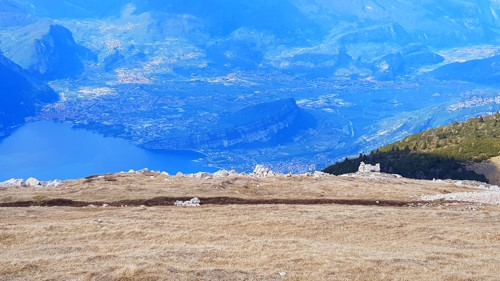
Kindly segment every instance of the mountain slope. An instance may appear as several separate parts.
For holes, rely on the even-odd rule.
[[[486,160],[500,155],[500,112],[492,116],[476,118],[460,123],[456,122],[451,125],[429,130],[407,137],[403,140],[380,148],[368,155],[362,155],[354,159],[346,159],[323,170],[328,173],[337,174],[355,172],[361,161],[372,164],[381,163],[381,171],[400,174],[406,177],[428,179],[436,178],[467,179],[487,181],[485,176],[467,169],[467,164]]]
[[[59,97],[48,85],[35,81],[28,75],[17,65],[8,59],[0,53],[0,77],[2,77],[2,81],[0,84],[0,137],[5,134],[9,128],[23,123],[26,117],[34,115],[38,104],[56,101]]]
[[[61,25],[42,22],[35,23],[37,24],[28,25],[18,29],[9,35],[9,40],[1,40],[0,45],[1,49],[7,57],[25,69],[31,72],[32,75],[45,79],[51,80],[60,78],[73,77],[81,73],[84,69],[83,61],[87,60],[94,61],[97,59],[96,55],[88,49],[76,43],[70,30]]]
[[[215,148],[232,148],[244,146],[249,147],[253,145],[267,145],[291,142],[296,135],[301,131],[309,128],[313,128],[316,124],[316,119],[297,106],[296,102],[293,98],[289,98],[259,104],[244,108],[241,110],[222,117],[220,121],[205,128],[199,128],[195,131],[180,137],[179,134],[174,137],[169,137],[144,144],[144,147],[151,149],[163,149],[167,148],[174,149],[185,149],[194,148],[198,149]]]
[[[20,25],[24,25],[30,23],[34,20],[32,15],[24,8],[14,1],[10,0],[0,0],[0,27],[6,27]]]

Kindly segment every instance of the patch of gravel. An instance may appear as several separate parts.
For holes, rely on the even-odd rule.
[[[482,192],[460,192],[444,194],[429,195],[425,195],[421,196],[421,200],[426,201],[442,200],[453,201],[474,202],[478,203],[482,203],[494,205],[500,205],[500,192],[496,191],[484,191]]]

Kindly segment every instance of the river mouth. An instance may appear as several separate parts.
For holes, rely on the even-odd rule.
[[[73,129],[71,123],[59,123],[47,121],[38,121],[21,126],[10,135],[0,140],[0,181],[12,178],[23,178],[34,177],[40,180],[65,179],[81,178],[90,174],[97,174],[114,173],[122,171],[137,170],[147,168],[151,170],[165,171],[171,174],[179,172],[190,173],[201,171],[212,172],[216,169],[202,165],[204,155],[193,151],[156,151],[140,148],[123,139],[107,137],[88,131],[79,129]]]

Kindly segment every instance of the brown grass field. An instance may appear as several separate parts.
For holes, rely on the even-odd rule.
[[[204,180],[144,173],[111,175],[66,182],[57,188],[0,188],[0,204],[12,207],[0,207],[0,280],[500,280],[500,206],[463,202],[420,202],[420,195],[472,191],[466,187],[458,187],[453,184],[390,178],[368,179],[345,177],[314,178],[306,176],[254,178],[243,176]],[[203,199],[201,207],[175,207],[172,199],[195,197]],[[94,206],[81,205],[91,202]],[[104,208],[101,203],[111,204]]]

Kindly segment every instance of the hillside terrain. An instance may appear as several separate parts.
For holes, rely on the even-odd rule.
[[[468,179],[486,181],[491,177],[495,182],[498,177],[493,160],[489,166],[485,162],[481,165],[471,163],[477,163],[500,156],[500,112],[493,115],[470,119],[464,122],[456,122],[447,126],[443,126],[405,137],[403,140],[384,146],[372,152],[368,155],[362,155],[353,159],[346,159],[325,169],[325,172],[336,174],[355,172],[361,161],[372,164],[380,163],[382,171],[399,174],[407,177],[425,179],[431,179],[435,178],[444,179],[448,178],[455,179]],[[485,167],[485,171],[478,167]]]
[[[33,187],[9,186],[0,187],[0,273],[2,280],[51,279],[114,280],[244,280],[387,280],[431,280],[498,280],[500,256],[497,250],[500,246],[500,191],[491,186],[447,181],[436,182],[406,179],[378,173],[335,176],[318,173],[309,175],[243,175],[223,173],[169,176],[158,172],[141,171],[117,174],[97,175],[61,183],[54,187],[37,186]],[[188,200],[194,197],[201,199],[201,207],[174,207],[175,200]]]
[[[58,100],[58,95],[49,86],[33,77],[19,66],[7,58],[0,52],[0,76],[2,80],[0,84],[0,138],[9,133],[12,127],[18,126],[24,124],[26,118],[34,116],[46,103],[51,103]]]

